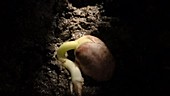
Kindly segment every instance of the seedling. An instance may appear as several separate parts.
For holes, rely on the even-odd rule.
[[[62,65],[68,69],[71,75],[72,82],[74,91],[75,91],[78,96],[81,96],[82,92],[82,87],[84,83],[83,77],[82,76],[81,71],[86,75],[87,75],[97,81],[104,81],[109,80],[112,76],[114,68],[115,65],[111,54],[105,44],[98,38],[93,36],[87,35],[84,36],[74,41],[65,42],[58,48],[57,53],[58,60],[62,62]],[[71,50],[74,49],[75,57],[75,62],[72,61],[68,59],[66,55],[67,53],[67,51]]]

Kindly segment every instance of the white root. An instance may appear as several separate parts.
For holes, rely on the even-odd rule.
[[[62,65],[69,70],[70,74],[71,74],[71,78],[74,90],[78,96],[81,96],[82,92],[82,87],[84,83],[84,80],[81,74],[81,72],[79,68],[77,67],[75,63],[70,60],[66,58],[61,58],[58,60],[62,61]]]

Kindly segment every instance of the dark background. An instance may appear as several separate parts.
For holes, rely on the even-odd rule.
[[[132,95],[141,96],[152,95],[169,96],[170,67],[169,63],[170,63],[169,57],[170,57],[169,51],[170,45],[169,41],[170,31],[169,27],[170,17],[168,1],[160,0],[161,1],[151,0],[108,0],[104,5],[104,7],[108,16],[117,17],[119,18],[122,25],[127,27],[127,33],[131,36],[129,44],[122,45],[122,50],[120,56],[122,58],[116,58],[124,65],[119,65],[119,70],[117,75],[116,75],[118,79],[114,81],[116,84],[115,90],[117,90],[120,96],[122,95],[127,96]],[[1,44],[0,51],[0,96],[25,96],[30,95],[32,87],[31,84],[32,76],[37,69],[42,65],[45,58],[45,52],[46,36],[50,27],[51,20],[55,13],[54,7],[57,2],[54,0],[15,0],[6,0],[0,2],[0,19],[1,25],[0,46]],[[123,34],[120,34],[120,38],[124,36]],[[81,1],[86,2],[86,0]],[[117,30],[122,30],[121,28]]]

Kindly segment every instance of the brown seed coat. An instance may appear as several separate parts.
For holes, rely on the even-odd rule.
[[[87,38],[91,40],[93,42],[87,42],[82,44],[75,50],[76,62],[82,71],[85,75],[89,76],[95,80],[100,81],[105,81],[111,79],[115,67],[115,63],[112,55],[106,46],[101,40],[96,37],[88,35],[87,34]]]

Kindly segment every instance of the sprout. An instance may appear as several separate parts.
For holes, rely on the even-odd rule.
[[[60,62],[61,61],[63,63],[62,65],[67,68],[70,72],[74,89],[74,90],[78,96],[81,96],[82,90],[82,86],[84,82],[81,72],[81,70],[84,74],[89,76],[95,80],[100,81],[104,81],[108,80],[112,77],[113,71],[115,64],[114,64],[112,56],[105,44],[99,39],[96,37],[88,35],[86,35],[74,41],[71,41],[63,43],[58,49],[57,52],[57,56]],[[72,50],[73,48],[75,52],[75,62],[72,61],[66,58],[66,54],[68,50]]]
[[[57,54],[58,60],[62,62],[63,63],[62,65],[68,69],[71,75],[72,82],[73,84],[74,90],[76,93],[77,94],[80,96],[81,96],[82,86],[84,82],[83,78],[81,74],[80,70],[76,64],[70,60],[66,58],[66,55],[67,51],[74,49],[75,49],[80,45],[86,42],[92,42],[88,39],[85,39],[85,37],[82,37],[77,40],[63,43],[59,48],[58,47]]]

